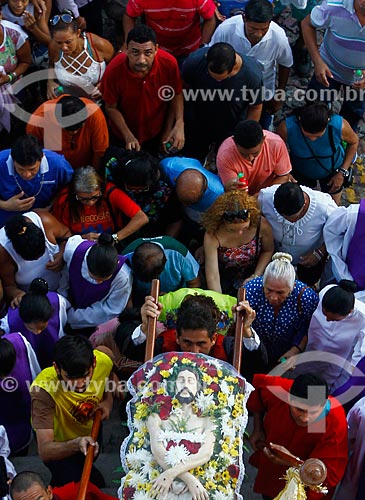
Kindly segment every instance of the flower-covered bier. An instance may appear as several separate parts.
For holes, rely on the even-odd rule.
[[[231,365],[202,354],[174,352],[161,355],[144,365],[133,374],[128,383],[133,398],[129,404],[128,413],[130,434],[122,444],[121,457],[125,473],[118,493],[121,500],[151,500],[156,497],[168,500],[190,500],[198,493],[208,500],[218,500],[241,499],[239,492],[244,473],[242,454],[243,434],[247,424],[246,402],[252,388]]]

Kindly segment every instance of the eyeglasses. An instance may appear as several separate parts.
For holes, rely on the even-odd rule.
[[[126,184],[125,185],[125,189],[128,191],[136,193],[148,192],[150,188],[150,186],[140,187],[130,186]]]
[[[226,221],[231,222],[232,222],[237,219],[240,219],[244,221],[248,220],[250,214],[248,209],[244,209],[240,210],[232,211],[228,210],[223,213],[223,217]]]
[[[102,195],[103,194],[96,195],[89,197],[79,197],[76,193],[75,195],[76,199],[82,203],[85,203],[93,201],[97,201]]]
[[[75,19],[71,14],[65,13],[64,14],[56,15],[49,21],[52,26],[56,26],[61,19],[64,23],[69,24]]]

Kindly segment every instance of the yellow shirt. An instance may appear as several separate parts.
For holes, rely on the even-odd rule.
[[[53,399],[55,403],[54,426],[54,438],[56,442],[61,442],[70,440],[76,437],[90,435],[93,421],[90,414],[99,404],[103,398],[105,386],[111,371],[113,363],[109,356],[100,351],[96,350],[94,352],[96,363],[91,380],[85,392],[79,393],[65,389],[65,382],[59,379],[56,371],[54,367],[46,368],[36,377],[31,386],[31,390],[35,387],[39,387],[46,391]]]

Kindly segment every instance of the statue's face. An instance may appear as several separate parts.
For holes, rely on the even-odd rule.
[[[194,400],[196,395],[198,391],[198,383],[195,374],[188,370],[182,370],[178,375],[176,381],[176,398],[182,403],[190,404]]]

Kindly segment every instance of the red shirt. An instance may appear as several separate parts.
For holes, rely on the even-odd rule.
[[[159,89],[164,86],[171,86],[177,96],[182,90],[182,83],[176,59],[162,49],[158,49],[150,71],[144,78],[129,69],[127,55],[123,53],[119,54],[111,61],[107,67],[102,80],[100,89],[107,104],[112,105],[117,104],[117,108],[122,114],[128,127],[138,140],[141,143],[159,136],[162,131],[170,101],[164,101],[159,96]],[[111,121],[113,132],[122,139],[121,135]]]
[[[85,234],[91,232],[101,233],[103,232],[112,233],[124,227],[122,216],[123,214],[130,218],[137,214],[141,209],[131,198],[118,188],[111,190],[113,184],[108,182],[103,193],[108,194],[110,205],[113,210],[113,215],[116,221],[116,228],[107,202],[104,196],[100,202],[90,206],[84,205],[80,203],[80,218],[77,220],[72,219],[69,208],[69,190],[67,187],[63,189],[53,205],[52,210],[53,215],[61,222],[69,228],[73,234]]]
[[[335,487],[342,478],[348,461],[347,427],[346,417],[343,408],[335,398],[329,397],[330,409],[325,417],[325,427],[322,431],[323,418],[311,424],[310,433],[307,426],[303,427],[298,426],[291,416],[289,404],[285,401],[294,380],[264,375],[255,375],[253,381],[255,389],[250,396],[247,407],[251,412],[265,412],[264,427],[267,442],[271,442],[285,447],[293,454],[304,460],[311,458],[319,458],[324,462],[327,468],[327,477],[324,484],[329,490],[329,495],[321,495],[307,489],[307,500],[319,499],[328,500],[332,498]],[[262,451],[257,451],[250,457],[250,463],[259,469],[255,482],[254,491],[273,498],[284,488],[285,484],[282,479],[288,467],[273,464]],[[273,386],[280,392],[280,399],[267,386]]]
[[[53,488],[53,500],[75,500],[77,496],[79,488],[80,483],[71,482],[61,487],[57,487]],[[91,483],[89,481],[87,489],[85,500],[116,500],[116,497],[111,496],[102,492],[101,490]]]
[[[168,1],[164,0],[129,0],[126,9],[126,14],[134,19],[144,14],[146,23],[149,26],[155,31],[158,43],[163,49],[167,50],[177,56],[189,54],[197,49],[201,42],[200,17],[206,20],[211,18],[214,14],[216,7],[213,0],[172,0]]]

